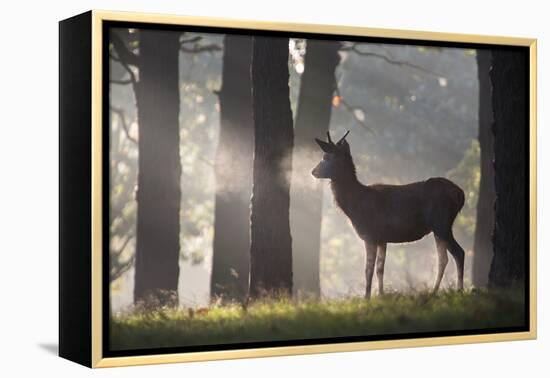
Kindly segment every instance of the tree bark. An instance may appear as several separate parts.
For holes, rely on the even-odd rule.
[[[493,257],[493,244],[492,239],[494,228],[494,210],[496,197],[495,193],[494,152],[493,118],[492,99],[492,90],[490,74],[492,56],[491,50],[479,49],[477,55],[479,90],[479,133],[478,137],[480,148],[480,179],[475,232],[472,280],[475,287],[482,287],[487,286],[491,261]]]
[[[320,242],[323,188],[321,180],[314,180],[310,172],[319,161],[319,149],[313,138],[324,139],[330,123],[333,96],[335,88],[335,70],[340,61],[339,50],[341,46],[340,42],[334,41],[308,40],[306,49],[305,62],[305,69],[302,75],[295,126],[295,131],[293,159],[293,174],[291,199],[291,213],[292,247],[295,252],[293,256],[294,290],[298,296],[320,297]]]
[[[289,222],[290,182],[292,166],[293,130],[293,122],[289,98],[288,39],[284,38],[254,37],[251,73],[255,139],[255,150],[253,166],[253,194],[251,202],[251,239],[250,258],[251,268],[249,296],[255,298],[265,295],[292,295],[292,245]]]
[[[211,285],[211,296],[213,300],[220,298],[224,300],[244,300],[247,294],[249,278],[250,238],[250,199],[252,191],[252,170],[254,131],[253,125],[250,70],[252,54],[252,37],[226,35],[224,44],[222,79],[222,87],[219,93],[220,113],[220,132],[215,166],[216,182],[216,198]]]
[[[144,302],[162,305],[177,305],[177,289],[179,270],[180,201],[181,197],[180,181],[181,167],[179,148],[179,108],[180,104],[178,59],[179,51],[179,34],[172,32],[145,30],[140,30],[138,63],[139,69],[139,81],[136,88],[136,99],[138,112],[139,138],[137,209],[137,238],[135,272],[134,303]]]
[[[493,50],[493,63],[490,75],[493,88],[494,145],[495,157],[496,224],[493,241],[494,247],[494,255],[490,270],[489,283],[491,287],[505,287],[515,285],[521,285],[525,283],[528,252],[528,181],[528,141],[529,131],[528,94],[528,54],[524,51],[510,50]]]

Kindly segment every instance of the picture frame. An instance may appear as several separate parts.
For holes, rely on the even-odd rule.
[[[59,277],[59,356],[89,367],[104,367],[319,353],[532,339],[536,338],[536,209],[536,39],[398,30],[345,26],[283,23],[182,16],[102,11],[94,10],[59,22],[59,79],[60,218]],[[522,267],[523,286],[524,323],[518,326],[489,329],[426,331],[407,334],[384,333],[371,336],[327,337],[234,343],[164,347],[139,348],[135,350],[113,350],[109,341],[111,326],[109,265],[110,160],[109,155],[111,107],[109,92],[110,50],[109,30],[117,28],[173,31],[189,31],[218,34],[335,40],[404,45],[480,49],[497,49],[522,53],[521,83],[525,96],[514,104],[522,106],[520,114],[505,125],[524,125],[524,129],[514,131],[519,139],[504,142],[495,147],[497,188],[495,221],[501,233],[518,234],[525,257]],[[506,249],[511,236],[492,237],[499,249]],[[188,317],[199,316],[202,309],[179,309]],[[493,126],[495,141],[505,140],[501,132],[515,129],[498,129]],[[523,211],[521,220],[507,222],[506,215]],[[516,152],[503,152],[511,146],[517,148]],[[502,173],[506,169],[519,170],[512,173]],[[355,111],[355,117],[365,117]],[[511,104],[502,104],[507,109]]]

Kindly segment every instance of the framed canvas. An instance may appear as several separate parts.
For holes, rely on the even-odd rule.
[[[60,22],[60,186],[59,355],[89,367],[99,367],[527,339],[536,338],[536,40],[530,39],[307,24],[292,24],[162,15],[91,11]]]

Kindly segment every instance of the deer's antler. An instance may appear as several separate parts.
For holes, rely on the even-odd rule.
[[[327,139],[328,141],[331,145],[335,145],[334,144],[331,138],[330,133],[331,132],[327,131]]]
[[[344,141],[347,136],[350,132],[350,130],[348,130],[344,135],[337,143],[337,145]]]

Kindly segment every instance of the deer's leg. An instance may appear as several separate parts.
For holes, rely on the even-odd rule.
[[[448,242],[447,240],[447,246],[449,251],[453,257],[455,261],[457,270],[457,289],[462,291],[463,287],[463,283],[464,265],[465,254],[463,249],[454,238],[451,232]]]
[[[438,257],[438,269],[435,284],[433,290],[435,294],[439,289],[442,278],[444,274],[445,269],[448,262],[447,249],[447,243],[441,238],[434,234],[434,235]]]
[[[377,245],[373,243],[366,243],[366,289],[365,298],[369,299],[371,295],[371,288],[375,262],[376,258],[377,250]]]
[[[386,254],[386,243],[383,243],[378,245],[378,249],[376,263],[376,272],[378,280],[379,295],[383,295],[384,293],[383,285],[384,269]]]

